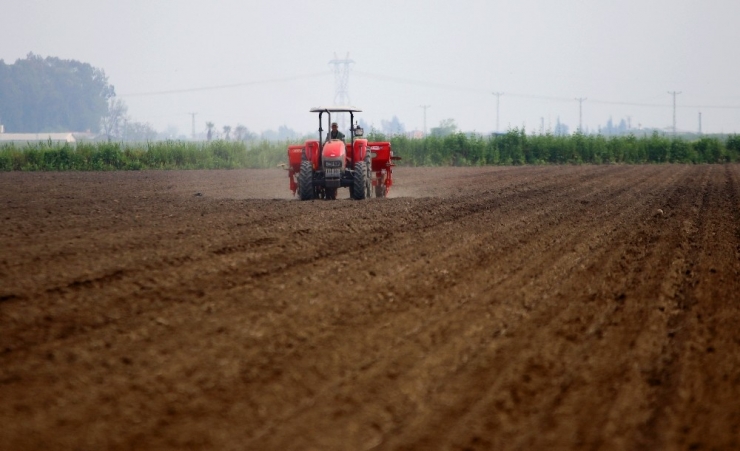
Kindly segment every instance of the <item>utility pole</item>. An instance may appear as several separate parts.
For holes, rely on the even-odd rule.
[[[700,111],[698,114],[698,134],[701,135],[702,133],[702,114]]]
[[[428,105],[421,105],[420,108],[423,108],[424,112],[424,120],[423,124],[424,130],[424,137],[428,136],[427,135],[427,121],[426,110],[432,106]]]
[[[504,94],[503,92],[493,92],[493,95],[497,97],[496,104],[496,128],[495,132],[498,133],[500,132],[499,125],[499,112],[500,96]]]
[[[673,91],[668,91],[668,94],[671,94],[673,98],[673,134],[675,137],[676,133],[676,95],[681,94],[681,92]]]
[[[339,59],[334,52],[334,59],[327,63],[334,66],[335,86],[335,92],[334,105],[347,105],[351,104],[349,96],[348,87],[350,65],[355,62],[349,58],[349,51],[344,59]],[[342,115],[340,119],[342,129],[346,129],[344,115]]]
[[[575,100],[579,102],[579,127],[578,129],[579,133],[582,133],[582,103],[588,99],[586,98],[581,97],[583,98],[576,98]]]
[[[189,114],[191,115],[192,121],[192,140],[195,141],[196,139],[195,119],[195,117],[197,113],[195,112],[191,112],[187,114]]]

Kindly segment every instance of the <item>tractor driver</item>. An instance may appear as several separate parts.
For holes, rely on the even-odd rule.
[[[334,140],[332,139],[337,139],[344,140],[344,134],[339,131],[338,128],[338,124],[334,121],[331,125],[331,131],[329,134],[329,139]]]

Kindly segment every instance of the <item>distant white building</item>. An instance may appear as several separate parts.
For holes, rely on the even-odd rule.
[[[11,143],[22,143],[49,142],[62,144],[65,143],[76,143],[76,140],[72,133],[4,133],[4,128],[0,125],[0,144]]]

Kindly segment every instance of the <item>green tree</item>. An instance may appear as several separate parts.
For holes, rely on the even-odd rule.
[[[123,135],[125,141],[132,142],[148,142],[155,141],[158,133],[150,124],[138,122],[126,122]]]
[[[115,138],[121,140],[123,139],[123,135],[128,121],[127,111],[128,111],[126,104],[121,100],[116,98],[111,98],[109,101],[106,114],[102,117],[100,122],[102,131],[106,138],[110,142]]]
[[[694,147],[697,153],[700,162],[709,163],[719,163],[725,161],[725,153],[721,142],[717,138],[704,136],[694,143]]]
[[[249,142],[257,140],[257,135],[249,130],[246,126],[240,124],[235,127],[235,140],[239,142]]]
[[[509,130],[506,134],[500,135],[495,139],[499,142],[500,164],[510,165],[513,164],[517,165],[526,163],[525,158],[524,149],[526,145],[527,138],[525,129],[520,130],[516,128]]]
[[[457,129],[454,119],[449,118],[444,120],[440,122],[439,126],[431,128],[430,132],[430,136],[438,137],[442,137],[450,135],[456,133]]]
[[[390,121],[381,120],[381,128],[383,132],[388,135],[400,135],[405,133],[405,127],[400,121],[397,116],[394,115]]]
[[[9,65],[0,59],[0,116],[8,132],[99,131],[101,119],[107,112],[109,99],[115,95],[114,87],[110,85],[104,71],[93,67],[89,64],[73,60],[64,60],[53,57],[45,58],[29,53],[25,59],[20,59]]]
[[[728,155],[729,161],[735,162],[740,161],[740,135],[733,134],[728,136],[726,142],[726,148]]]
[[[660,135],[655,131],[651,136],[651,137],[644,141],[647,154],[647,161],[655,163],[660,163],[668,161],[670,148],[670,141],[665,137]]]
[[[215,126],[216,125],[212,122],[208,121],[206,123],[207,137],[207,141],[211,141],[212,140]]]
[[[693,162],[694,158],[692,150],[692,146],[686,141],[681,139],[675,139],[671,141],[669,157],[669,161],[675,163],[689,163]]]

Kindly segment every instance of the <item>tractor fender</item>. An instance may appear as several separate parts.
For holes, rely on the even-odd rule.
[[[364,161],[367,154],[367,147],[368,143],[367,139],[356,139],[354,142],[354,147],[352,151],[353,162]]]
[[[315,140],[307,140],[305,143],[305,159],[312,162],[314,170],[318,170],[319,150],[319,141]]]
[[[391,161],[392,159],[391,142],[372,142],[368,144],[368,150],[371,155],[372,166],[371,171],[380,171],[392,165]]]
[[[303,157],[304,147],[303,145],[289,145],[288,150],[288,157],[290,169],[294,172],[299,172],[301,162]]]

